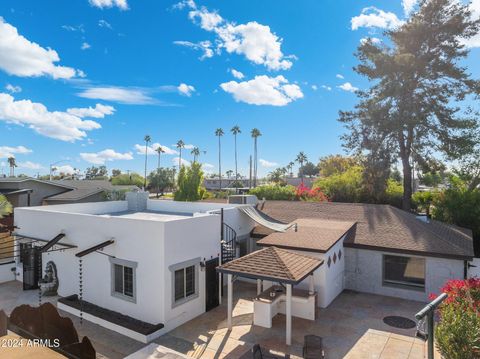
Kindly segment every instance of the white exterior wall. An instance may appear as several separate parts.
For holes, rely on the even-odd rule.
[[[425,289],[420,291],[411,289],[406,289],[388,286],[383,285],[383,254],[418,257],[406,254],[393,253],[352,248],[345,248],[346,262],[346,281],[345,288],[358,291],[421,301],[428,302],[428,296],[432,293],[438,293],[440,289],[447,280],[452,279],[463,279],[464,271],[464,264],[463,260],[458,260],[429,257],[420,257],[425,259]]]
[[[16,279],[15,275],[15,271],[12,271],[12,268],[15,268],[15,263],[10,263],[10,261],[4,262],[0,261],[0,283],[2,283],[15,280]]]

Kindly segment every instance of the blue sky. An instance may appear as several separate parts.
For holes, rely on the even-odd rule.
[[[263,134],[259,141],[259,174],[266,174],[278,165],[286,165],[301,150],[315,163],[320,156],[342,151],[340,137],[344,128],[337,122],[338,111],[350,109],[357,101],[353,89],[367,87],[368,83],[353,72],[352,68],[357,62],[353,54],[361,39],[370,36],[381,41],[383,30],[400,25],[417,1],[310,0],[216,1],[101,0],[37,1],[2,0],[0,6],[0,162],[7,173],[6,158],[13,154],[20,165],[16,172],[32,175],[48,173],[49,164],[62,160],[57,166],[66,171],[76,168],[83,170],[90,165],[106,164],[109,170],[116,168],[143,172],[143,157],[134,145],[142,145],[144,135],[149,133],[154,143],[167,147],[162,159],[164,165],[172,166],[177,156],[173,145],[180,139],[207,152],[200,159],[209,173],[217,168],[217,140],[214,134],[216,128],[223,127],[223,170],[234,169],[233,138],[228,129],[238,124],[243,132],[238,137],[239,169],[247,175],[248,158],[252,151],[251,129],[256,126]],[[473,49],[466,62],[475,78],[480,76],[479,53],[480,41],[478,37],[468,44]],[[472,9],[480,16],[480,0],[472,3]],[[153,154],[149,159],[149,169],[155,168],[157,159]],[[185,148],[183,158],[191,160],[190,150]]]

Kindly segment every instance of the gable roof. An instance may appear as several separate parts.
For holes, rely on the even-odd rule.
[[[323,260],[275,247],[267,247],[244,256],[217,267],[217,271],[222,273],[238,275],[247,278],[268,280],[291,284],[297,284],[307,277],[311,273],[323,264]]]
[[[66,183],[60,183],[63,181],[57,181],[41,180],[36,178],[30,177],[0,177],[0,183],[20,183],[24,182],[31,181],[42,183],[50,185],[69,189],[75,188],[71,186]]]
[[[295,229],[291,229],[283,233],[275,232],[258,241],[257,244],[261,246],[275,246],[281,248],[286,248],[300,250],[306,250],[316,252],[325,253],[347,233],[355,224],[354,222],[327,220],[312,218],[303,218],[295,220]]]
[[[104,180],[56,180],[52,182],[68,186],[74,190],[53,195],[45,198],[46,201],[75,201],[80,200],[99,193],[106,191],[128,189],[132,189],[137,187],[133,185],[125,185],[127,186],[119,185],[112,185],[111,182]]]
[[[289,223],[301,218],[318,218],[323,220],[346,221],[356,222],[356,226],[351,230],[344,243],[344,247],[352,247],[421,255],[426,256],[449,258],[470,260],[474,257],[472,234],[470,230],[432,220],[425,222],[420,220],[413,214],[388,205],[321,202],[322,203],[294,201],[266,201],[263,210],[267,215],[282,221]],[[264,237],[273,232],[258,225],[251,234],[257,237]]]

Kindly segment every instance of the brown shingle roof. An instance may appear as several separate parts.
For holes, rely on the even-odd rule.
[[[357,223],[345,241],[345,247],[353,247],[423,255],[448,258],[465,259],[470,259],[474,256],[472,235],[470,230],[446,224],[432,220],[428,223],[417,219],[415,215],[388,205],[336,203],[324,202],[320,203],[288,201],[266,201],[263,211],[273,218],[290,223],[300,218],[318,218],[324,220],[349,221]],[[253,231],[254,236],[262,237],[273,232],[265,228],[257,227]]]
[[[312,218],[303,218],[295,220],[297,227],[297,231],[292,228],[284,233],[276,232],[271,234],[257,242],[260,246],[274,246],[282,248],[287,248],[320,252],[326,252],[354,226],[355,222],[327,220]]]
[[[305,255],[274,247],[267,247],[217,267],[218,272],[237,275],[248,278],[269,280],[292,284],[298,284],[317,268],[323,264],[322,260]]]

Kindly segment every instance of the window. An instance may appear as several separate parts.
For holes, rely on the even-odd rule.
[[[111,263],[112,267],[112,295],[123,299],[135,302],[136,300],[136,280],[135,271],[138,263],[134,262],[128,261],[115,258],[110,258]]]
[[[170,266],[170,270],[172,271],[172,293],[173,291],[172,300],[172,307],[182,304],[194,298],[198,297],[198,266],[201,258],[196,259]]]
[[[390,285],[403,287],[407,287],[413,289],[425,289],[425,258],[408,257],[389,255],[384,255],[383,260],[383,266],[384,270],[383,277],[383,283],[386,285]]]

